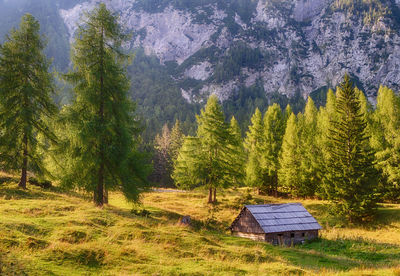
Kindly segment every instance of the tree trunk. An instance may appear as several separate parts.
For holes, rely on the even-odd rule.
[[[99,173],[98,177],[99,176],[96,190],[95,191],[95,202],[94,202],[98,207],[102,207],[104,203],[104,165],[102,161],[100,166]]]
[[[100,167],[98,173],[98,180],[95,199],[95,203],[98,207],[102,207],[104,203],[104,139],[103,128],[101,128],[99,140],[99,145],[100,153],[99,151]],[[101,125],[104,121],[104,80],[103,76],[104,72],[104,58],[103,60],[104,52],[104,29],[102,26],[101,33],[101,38],[100,47],[101,51],[100,56],[100,93],[99,114]]]
[[[213,203],[213,189],[210,187],[209,189],[208,202],[209,203]]]
[[[214,188],[213,201],[215,204],[216,200],[216,188]]]
[[[27,174],[28,156],[28,151],[27,147],[28,141],[27,136],[28,135],[24,134],[23,141],[24,146],[23,155],[23,162],[22,167],[21,178],[19,183],[18,186],[23,189],[26,189],[27,178]]]
[[[278,197],[278,177],[277,173],[275,173],[274,178],[275,185],[273,186],[275,186],[274,195],[276,197]]]
[[[108,204],[109,202],[109,197],[108,190],[104,185],[104,197],[103,195],[104,199],[104,204]]]

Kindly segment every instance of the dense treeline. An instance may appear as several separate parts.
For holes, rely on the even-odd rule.
[[[234,117],[230,127],[226,122],[221,108],[215,96],[211,96],[206,106],[197,118],[198,128],[197,135],[184,137],[178,156],[170,157],[168,162],[175,164],[168,167],[177,186],[182,188],[205,187],[209,190],[209,202],[215,201],[215,188],[242,185],[254,187],[261,193],[277,196],[286,194],[295,197],[316,197],[330,200],[335,203],[335,213],[346,217],[351,221],[364,221],[372,218],[376,209],[376,203],[380,201],[398,202],[400,198],[399,180],[400,176],[400,155],[398,150],[400,138],[400,97],[387,87],[379,88],[376,108],[371,107],[362,91],[354,87],[347,74],[342,84],[335,91],[329,90],[326,98],[326,104],[318,109],[310,96],[303,111],[295,115],[289,104],[284,110],[277,104],[270,105],[263,115],[258,107],[253,115],[244,139],[240,136],[241,131]]]
[[[44,56],[45,40],[41,35],[39,23],[32,15],[28,14],[22,17],[19,29],[13,29],[0,47],[0,169],[12,172],[21,171],[19,186],[25,190],[30,173],[42,179],[52,177],[66,187],[76,188],[93,193],[93,200],[99,207],[108,201],[108,190],[121,190],[128,200],[137,201],[139,193],[147,188],[147,177],[150,167],[146,156],[138,151],[139,138],[142,128],[135,113],[135,105],[128,97],[130,86],[127,76],[126,69],[131,59],[123,50],[122,45],[129,37],[118,23],[118,18],[109,11],[104,4],[99,4],[94,10],[86,15],[78,30],[72,49],[71,59],[74,67],[61,77],[74,89],[70,92],[73,96],[72,102],[58,110],[51,97],[56,92],[53,75],[49,73],[50,61]]]

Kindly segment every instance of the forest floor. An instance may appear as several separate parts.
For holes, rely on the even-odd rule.
[[[400,205],[389,204],[381,205],[377,220],[369,227],[346,226],[341,220],[329,215],[329,203],[316,200],[300,200],[278,199],[266,196],[258,196],[251,190],[244,188],[221,191],[217,194],[218,204],[211,207],[206,203],[206,193],[202,191],[188,192],[150,192],[142,195],[142,205],[136,207],[125,201],[120,193],[111,193],[109,205],[101,209],[96,207],[82,194],[63,191],[57,187],[46,190],[31,185],[27,191],[17,189],[17,183],[3,176],[0,186],[0,275],[188,275],[400,275]],[[283,202],[301,202],[316,218],[324,228],[320,233],[321,238],[316,241],[293,247],[281,247],[231,236],[227,228],[240,211],[243,204],[278,203]],[[192,226],[181,226],[178,222],[183,215],[191,215]]]

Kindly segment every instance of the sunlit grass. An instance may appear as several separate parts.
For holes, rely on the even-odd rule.
[[[291,274],[376,275],[400,275],[400,205],[382,205],[377,222],[367,227],[346,226],[344,222],[330,216],[327,202],[315,200],[289,200],[256,195],[252,190],[245,188],[217,191],[218,204],[211,207],[206,203],[206,193],[200,190],[192,192],[154,192],[143,194],[141,206],[133,206],[125,201],[121,193],[110,194],[110,205],[100,210],[80,195],[55,188],[48,191],[33,187],[28,191],[19,191],[11,178],[0,186],[0,274],[49,275],[203,275],[287,275]],[[293,248],[278,247],[231,236],[227,229],[244,204],[275,203],[281,202],[301,202],[322,223],[321,240]],[[183,215],[191,215],[192,226],[181,226],[178,222]],[[132,208],[150,210],[150,216],[138,216],[131,212]]]

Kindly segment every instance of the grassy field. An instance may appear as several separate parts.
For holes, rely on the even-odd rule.
[[[0,184],[0,275],[25,275],[300,275],[400,275],[400,205],[385,205],[380,208],[378,220],[371,227],[365,228],[344,226],[343,222],[328,215],[329,207],[326,202],[314,200],[287,200],[255,195],[247,189],[228,190],[216,196],[220,203],[211,208],[206,203],[206,194],[200,191],[184,193],[180,192],[153,192],[144,194],[142,199],[143,205],[134,207],[135,212],[119,193],[111,194],[110,205],[99,210],[82,195],[56,189],[46,190],[30,186],[28,191],[19,190],[11,180]],[[301,202],[317,219],[324,228],[320,240],[292,248],[280,247],[230,236],[227,228],[245,203],[274,203],[279,202]],[[182,215],[190,215],[193,220],[192,226],[179,226],[178,221]],[[144,209],[151,213],[140,211]]]

